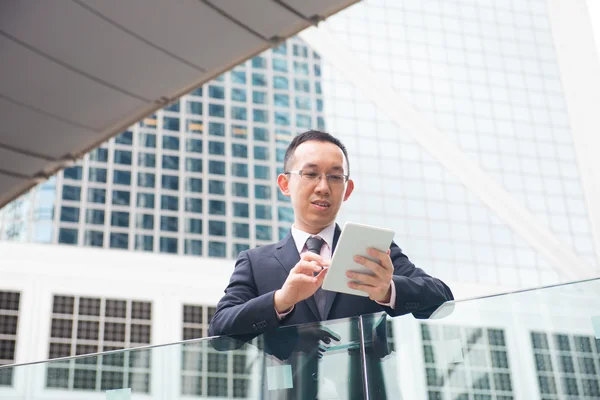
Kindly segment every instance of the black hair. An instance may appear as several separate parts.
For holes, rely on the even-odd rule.
[[[349,174],[349,163],[348,156],[346,148],[340,140],[328,133],[322,131],[314,130],[309,130],[298,135],[294,138],[287,148],[284,158],[284,171],[287,172],[288,170],[288,165],[296,150],[298,146],[305,142],[313,140],[317,141],[333,143],[341,149],[346,159],[348,166],[348,176]]]

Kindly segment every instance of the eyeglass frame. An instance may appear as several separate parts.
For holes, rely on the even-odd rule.
[[[313,170],[300,170],[296,170],[288,171],[284,172],[285,175],[292,174],[298,174],[300,177],[312,182],[320,182],[324,175],[328,184],[335,183],[330,180],[331,177],[343,177],[343,181],[339,184],[344,184],[348,182],[349,178],[349,175],[343,174],[330,174],[318,173]],[[310,172],[318,175],[313,179],[304,176],[305,172]]]

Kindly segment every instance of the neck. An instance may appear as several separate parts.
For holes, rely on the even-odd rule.
[[[329,224],[319,227],[310,226],[305,224],[300,223],[296,220],[293,225],[295,228],[310,234],[313,235],[317,234],[324,230],[326,228],[333,223]]]

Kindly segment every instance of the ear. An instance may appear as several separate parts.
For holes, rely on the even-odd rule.
[[[346,201],[350,196],[354,189],[354,183],[352,179],[348,180],[346,190],[344,196],[343,201]]]
[[[289,179],[288,175],[283,174],[279,174],[277,179],[277,183],[279,187],[281,192],[284,196],[288,197],[290,196],[289,183]]]

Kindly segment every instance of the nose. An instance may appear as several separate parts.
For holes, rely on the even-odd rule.
[[[325,175],[321,175],[319,180],[315,188],[315,192],[321,194],[328,194],[330,191],[329,183]]]

